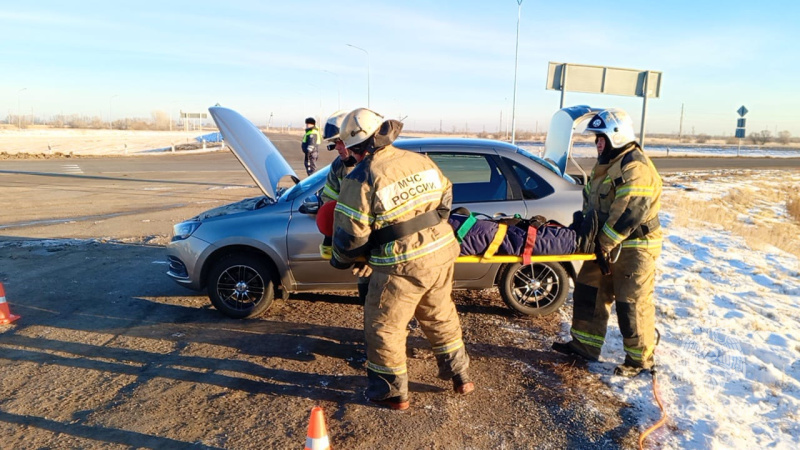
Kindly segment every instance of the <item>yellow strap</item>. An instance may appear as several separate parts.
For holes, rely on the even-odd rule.
[[[507,225],[499,222],[497,231],[494,236],[492,241],[489,245],[484,253],[483,258],[492,258],[499,248],[503,240],[506,235],[507,229]]]
[[[522,263],[524,259],[520,256],[512,255],[498,255],[491,258],[486,258],[479,255],[471,255],[467,256],[459,256],[456,261],[458,263]],[[594,254],[569,254],[565,255],[535,255],[531,256],[531,262],[555,262],[578,261],[584,261],[593,260],[596,258]]]

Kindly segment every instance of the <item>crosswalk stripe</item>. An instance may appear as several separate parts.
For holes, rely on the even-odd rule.
[[[80,174],[84,173],[80,167],[76,164],[64,164],[63,166],[62,164],[62,169],[67,173]]]

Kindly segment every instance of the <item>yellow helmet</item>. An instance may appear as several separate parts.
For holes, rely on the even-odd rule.
[[[375,134],[379,129],[384,120],[384,117],[366,108],[359,108],[352,111],[346,115],[342,123],[339,138],[343,141],[346,148],[350,148],[362,143]]]

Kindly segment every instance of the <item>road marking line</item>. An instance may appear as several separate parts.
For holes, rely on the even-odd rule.
[[[76,164],[64,164],[63,166],[62,164],[62,168],[66,173],[75,174],[82,174],[84,173],[80,167]]]

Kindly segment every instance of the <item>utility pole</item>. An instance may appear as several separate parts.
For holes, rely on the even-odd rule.
[[[23,88],[18,91],[18,106],[17,110],[18,122],[18,129],[22,130],[21,129],[21,109],[20,105],[21,103],[20,99],[21,95],[22,92],[27,90],[27,88]]]
[[[684,105],[682,102],[680,119],[679,132],[679,142],[682,138],[682,134],[684,117]]]
[[[518,63],[519,34],[520,21],[521,15],[521,5],[523,0],[516,0],[518,4],[518,10],[517,31],[516,36],[515,59],[514,82],[512,113],[512,134],[511,143],[514,144],[515,142],[515,122],[516,100],[517,79]]]
[[[503,114],[502,108],[500,111],[500,117],[498,129],[498,137],[502,132]]]

